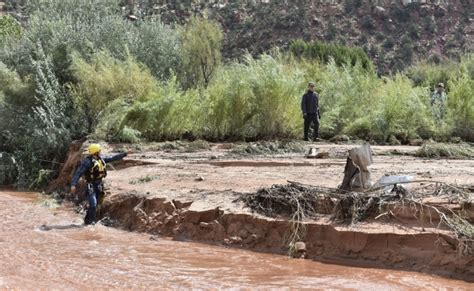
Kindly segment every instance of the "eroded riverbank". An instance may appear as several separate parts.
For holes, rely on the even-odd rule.
[[[342,178],[346,151],[354,146],[314,144],[321,150],[329,152],[329,159],[309,160],[297,153],[260,155],[241,155],[232,150],[233,144],[212,144],[201,150],[161,149],[155,145],[145,146],[122,162],[113,166],[107,178],[107,196],[101,216],[112,219],[118,227],[128,230],[168,236],[178,240],[195,241],[285,255],[288,251],[286,240],[291,226],[287,218],[274,219],[254,213],[239,201],[239,192],[250,192],[289,180],[335,188]],[[474,257],[458,244],[451,231],[441,224],[435,212],[420,211],[416,205],[396,206],[387,210],[390,214],[354,225],[335,222],[323,214],[320,219],[305,222],[307,230],[306,242],[308,259],[336,262],[343,264],[423,272],[472,281],[474,270]],[[420,179],[473,185],[474,165],[473,160],[422,159],[407,155],[388,156],[383,153],[395,151],[409,154],[418,148],[409,146],[387,147],[374,147],[374,165],[370,167],[372,175],[376,177],[386,174],[413,175]],[[80,152],[73,149],[63,169],[62,180],[56,181],[56,185],[67,184]],[[454,209],[461,205],[446,199],[436,199],[430,203]],[[464,213],[473,218],[470,204],[464,204]],[[107,146],[106,151],[112,151],[121,145]],[[69,198],[73,200],[81,199],[79,191],[79,196]],[[426,216],[420,221],[420,214]]]
[[[80,225],[82,217],[73,213],[71,208],[64,207],[53,209],[38,204],[36,194],[28,193],[24,194],[2,191],[0,195],[0,214],[2,218],[0,225],[0,246],[2,250],[0,254],[0,289],[40,289],[141,288],[154,289],[195,288],[268,288],[291,289],[298,288],[383,289],[400,290],[410,288],[419,288],[436,290],[442,288],[453,288],[463,290],[472,289],[473,285],[463,281],[447,279],[413,272],[360,268],[319,263],[309,260],[295,260],[284,256],[265,254],[187,242],[179,242],[143,234],[123,231],[98,225],[84,228]],[[48,226],[50,230],[44,230],[44,225]]]

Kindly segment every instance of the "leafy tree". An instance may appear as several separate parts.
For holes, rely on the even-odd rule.
[[[198,85],[204,85],[206,88],[221,62],[221,52],[223,37],[223,33],[219,25],[215,22],[201,18],[192,17],[181,32],[182,42],[182,59],[183,65],[182,70],[184,86],[188,88]]]
[[[29,57],[35,73],[20,86],[21,90],[7,90],[5,93],[11,96],[6,96],[5,103],[0,109],[2,148],[14,155],[18,169],[17,185],[23,188],[35,188],[42,185],[37,184],[36,177],[42,177],[42,181],[53,174],[56,166],[63,158],[75,127],[72,100],[59,83],[53,72],[52,60],[45,54],[42,45],[38,43],[34,54]],[[14,74],[10,74],[10,84],[18,82]],[[16,97],[22,97],[27,103],[19,102]],[[35,91],[31,92],[28,88],[34,87]]]

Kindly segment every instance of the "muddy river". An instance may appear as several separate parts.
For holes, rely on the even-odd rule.
[[[289,289],[301,288],[362,289],[442,289],[473,290],[474,284],[419,273],[377,269],[359,268],[319,263],[315,261],[290,259],[284,256],[256,253],[242,250],[185,242],[178,242],[145,234],[131,233],[99,225],[86,227],[81,226],[82,218],[70,209],[45,207],[36,194],[1,191],[0,197],[0,289],[80,289],[103,288],[137,289],[188,288],[208,289],[225,288],[258,288]]]

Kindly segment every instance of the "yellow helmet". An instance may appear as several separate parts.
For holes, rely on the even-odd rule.
[[[101,151],[101,147],[100,144],[90,144],[88,147],[88,153],[92,155],[97,153]]]

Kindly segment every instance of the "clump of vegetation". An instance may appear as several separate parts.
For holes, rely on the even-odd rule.
[[[158,175],[146,175],[146,176],[135,179],[130,180],[129,183],[130,184],[134,185],[139,184],[147,183],[160,178]]]
[[[0,40],[2,40],[7,37],[10,37],[17,38],[21,36],[22,28],[19,22],[17,21],[12,17],[8,15],[4,15],[6,16],[0,16]]]
[[[230,140],[272,139],[278,137],[294,137],[299,130],[301,117],[300,112],[301,85],[305,83],[302,71],[293,64],[286,64],[278,53],[276,56],[264,55],[257,59],[247,55],[243,63],[234,63],[222,68],[209,86],[207,92],[207,100],[202,104],[200,116],[206,116],[204,123],[204,138],[214,140],[232,139]]]
[[[301,142],[289,141],[264,141],[260,142],[238,145],[233,148],[231,152],[235,154],[246,155],[256,155],[275,154],[298,153],[303,153],[305,149],[303,144]]]
[[[453,144],[429,142],[422,145],[421,148],[416,151],[415,155],[420,157],[435,158],[448,158],[455,159],[474,158],[474,147],[466,143]]]
[[[186,144],[184,149],[181,151],[188,152],[193,152],[205,150],[209,150],[211,149],[211,145],[207,141],[203,140],[196,140]]]
[[[157,150],[169,152],[171,151],[184,152],[193,152],[205,150],[209,150],[211,149],[211,145],[208,141],[202,140],[196,140],[189,142],[181,140],[177,140],[175,141],[168,141],[163,143],[159,143],[155,148]]]
[[[470,196],[466,189],[447,184],[443,184],[432,187],[425,187],[410,191],[396,185],[390,193],[385,193],[383,189],[377,188],[364,192],[354,192],[346,193],[339,189],[307,185],[294,182],[290,182],[286,185],[274,185],[268,188],[259,189],[256,193],[242,194],[240,199],[255,212],[271,217],[284,217],[289,218],[289,229],[290,233],[286,242],[291,250],[291,246],[306,235],[304,224],[307,220],[317,218],[320,214],[331,215],[334,220],[355,224],[370,218],[377,218],[387,215],[396,215],[389,209],[402,205],[413,208],[415,217],[421,221],[425,220],[428,212],[430,217],[435,215],[439,217],[438,222],[428,221],[434,226],[440,227],[442,225],[451,230],[458,241],[458,247],[463,255],[471,255],[474,250],[474,228],[461,210],[456,212],[446,208],[442,205],[425,204],[422,199],[428,196],[443,196],[462,205],[466,203],[471,203]]]
[[[290,45],[290,51],[294,56],[312,59],[316,59],[324,63],[330,62],[330,59],[334,59],[337,65],[341,66],[345,64],[349,64],[353,65],[360,63],[364,69],[373,69],[373,65],[368,56],[361,48],[351,48],[346,46],[330,43],[328,44],[316,42],[312,43],[307,43],[302,40],[295,40]]]

